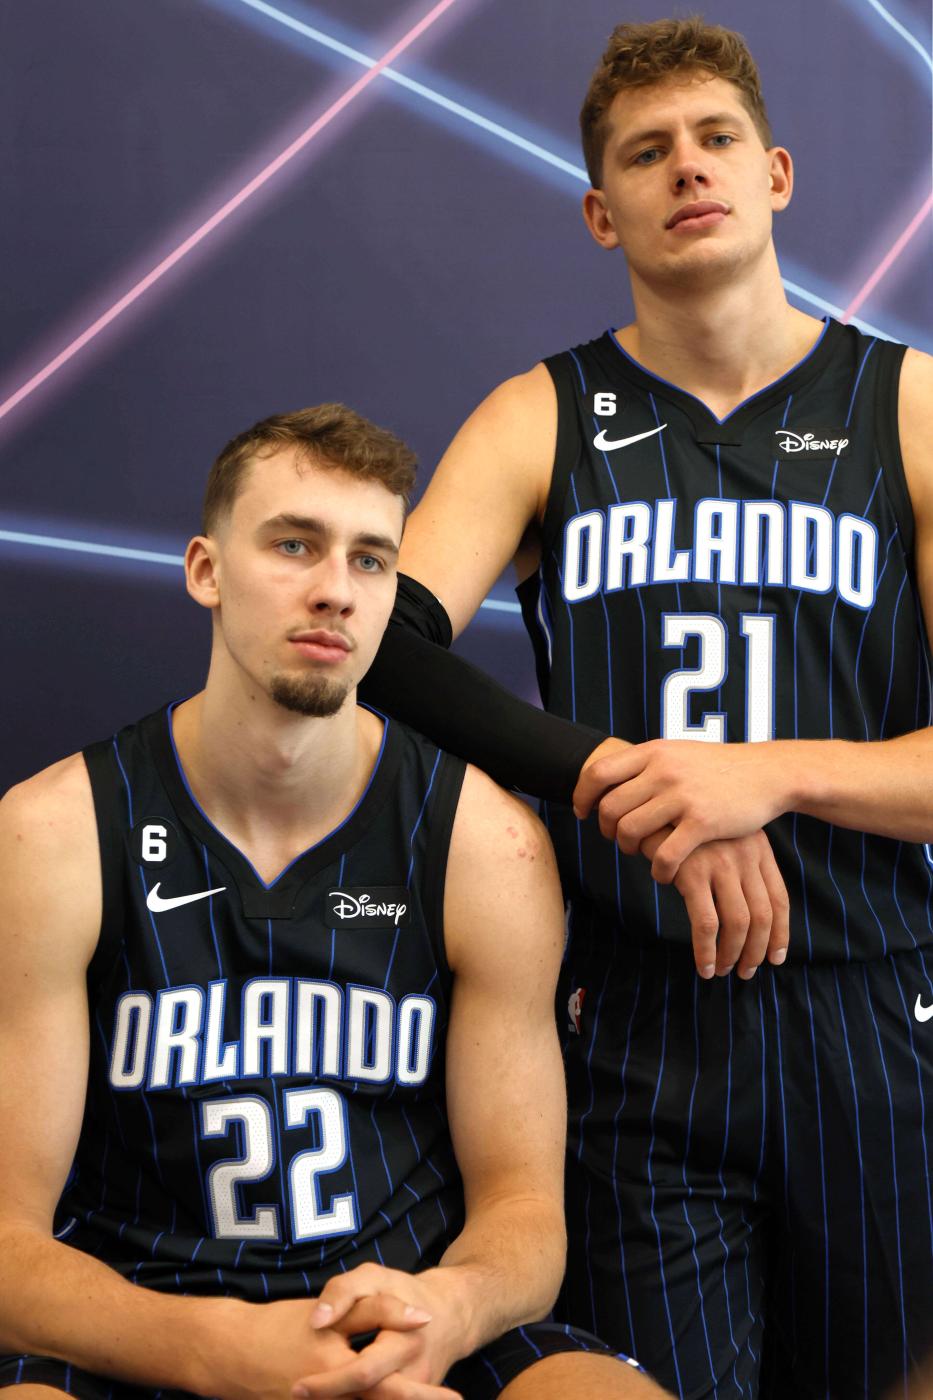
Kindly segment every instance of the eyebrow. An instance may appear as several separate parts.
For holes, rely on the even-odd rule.
[[[633,146],[670,136],[670,127],[660,127],[635,133],[621,142],[623,150]],[[705,116],[692,123],[694,128],[702,128],[714,126],[735,124],[740,115],[731,111],[730,113],[716,113]]]
[[[265,521],[260,528],[267,531],[288,528],[323,537],[331,536],[332,532],[329,526],[318,518],[289,513],[282,513]],[[379,549],[394,556],[399,553],[399,546],[391,537],[368,532],[361,532],[353,537],[353,543]]]

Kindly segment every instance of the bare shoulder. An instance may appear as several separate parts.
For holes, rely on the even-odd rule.
[[[73,928],[80,953],[91,954],[99,926],[101,902],[100,864],[93,799],[86,766],[80,753],[62,760],[10,789],[0,801],[0,937],[9,949],[9,938],[19,941],[21,935],[51,942]]]
[[[482,944],[483,956],[514,958],[518,954],[533,952],[549,958],[559,949],[563,920],[563,904],[552,845],[544,825],[527,804],[502,789],[480,770],[468,765],[450,843],[445,900],[445,932],[449,961],[456,972],[459,959]]]
[[[94,807],[86,765],[81,754],[72,754],[9,789],[0,801],[0,840],[5,846],[9,841],[32,848],[47,845],[51,848],[60,843],[66,832],[73,836],[85,828],[93,837],[94,823]]]
[[[485,773],[472,765],[467,765],[451,845],[457,856],[482,857],[500,867],[516,865],[521,868],[539,863],[549,867],[553,862],[553,852],[547,831],[540,819],[524,801],[507,792]]]
[[[457,635],[472,617],[491,586],[514,557],[530,526],[543,515],[551,483],[557,437],[557,401],[550,375],[543,365],[501,383],[465,421],[435,470],[423,498],[407,523],[400,559],[401,567],[431,590],[443,602]]]
[[[933,356],[915,349],[908,349],[903,362],[900,381],[898,419],[902,456],[915,512],[926,519],[933,510]]]
[[[543,413],[546,418],[556,417],[557,400],[553,380],[545,365],[539,362],[529,370],[507,379],[498,385],[480,406],[489,417],[501,416],[503,420],[501,426],[509,427],[517,419],[529,419]]]

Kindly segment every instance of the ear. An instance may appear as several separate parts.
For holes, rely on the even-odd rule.
[[[584,220],[591,235],[602,248],[610,250],[619,248],[619,241],[614,228],[611,214],[608,208],[605,196],[601,190],[590,188],[584,196],[582,207]]]
[[[771,200],[773,211],[778,212],[786,208],[792,196],[794,179],[793,162],[790,153],[783,147],[773,147],[768,151]]]
[[[216,540],[209,536],[197,536],[190,541],[186,549],[184,562],[187,592],[200,605],[207,608],[217,608],[220,602],[218,551]]]

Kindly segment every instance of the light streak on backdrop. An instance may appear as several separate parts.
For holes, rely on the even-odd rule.
[[[93,340],[282,169],[322,131],[392,63],[458,0],[439,0],[436,4],[307,128],[278,155],[251,178],[236,194],[229,199],[110,307],[0,405],[0,421],[6,416]]]

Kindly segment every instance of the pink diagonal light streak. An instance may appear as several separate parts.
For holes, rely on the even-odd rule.
[[[164,258],[41,369],[0,404],[0,420],[4,417],[68,362],[216,229],[302,150],[391,64],[457,1],[439,0],[436,4],[304,131]]]
[[[923,205],[855,296],[843,313],[842,320],[847,323],[857,312],[878,284],[890,269],[922,226],[925,219],[933,213],[933,192],[926,199]]]

